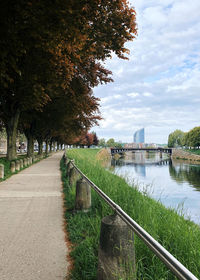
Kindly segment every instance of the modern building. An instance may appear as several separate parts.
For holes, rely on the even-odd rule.
[[[133,142],[136,143],[144,143],[145,142],[144,137],[145,139],[144,134],[145,136],[144,129],[145,128],[143,128],[139,130],[134,133]]]

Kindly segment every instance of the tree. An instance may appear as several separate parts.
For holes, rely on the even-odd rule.
[[[101,138],[98,143],[98,146],[102,147],[106,147],[106,142],[104,138]]]
[[[173,132],[169,134],[168,141],[168,147],[171,147],[182,146],[184,137],[184,132],[180,130],[176,129],[178,130],[176,130]]]
[[[122,144],[118,142],[115,142],[115,147],[118,148],[122,148]]]
[[[200,145],[200,127],[196,127],[192,129],[188,132],[187,139],[188,146],[197,148],[198,147],[199,149]]]
[[[110,138],[106,143],[107,146],[110,147],[114,147],[115,145],[115,140],[112,138]]]
[[[93,144],[94,146],[98,146],[99,141],[97,136],[95,132],[92,132],[93,136]]]
[[[184,147],[189,146],[188,139],[188,132],[185,132],[183,137],[181,141],[183,147],[184,146],[186,146]]]
[[[88,148],[92,145],[93,145],[94,138],[94,134],[92,133],[87,133],[86,136],[86,141]]]
[[[100,83],[110,82],[111,78],[109,76],[110,72],[103,67],[100,62],[111,57],[113,51],[119,57],[125,59],[128,51],[124,46],[125,43],[133,39],[137,33],[135,19],[135,12],[133,8],[130,8],[127,0],[107,1],[94,0],[84,1],[65,1],[61,0],[48,2],[47,6],[45,0],[37,1],[29,1],[21,0],[17,1],[7,0],[3,0],[0,4],[0,23],[2,31],[0,35],[0,69],[1,73],[0,82],[0,88],[1,92],[0,101],[0,119],[6,127],[8,143],[8,152],[7,156],[9,160],[15,158],[16,150],[16,137],[19,119],[22,113],[27,111],[34,110],[43,111],[45,106],[55,97],[63,94],[72,95],[72,100],[79,92],[80,83],[82,88],[85,86],[88,92]],[[91,96],[89,105],[85,104],[90,112],[88,120],[89,125],[97,118],[91,112],[94,112],[94,108],[90,110],[90,106],[94,101]]]

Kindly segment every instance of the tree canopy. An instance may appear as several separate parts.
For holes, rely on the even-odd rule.
[[[126,0],[105,1],[99,0],[80,1],[76,0],[60,0],[47,2],[46,0],[34,1],[16,0],[2,0],[0,4],[0,50],[0,91],[0,120],[6,128],[8,139],[8,158],[11,159],[15,157],[16,132],[23,117],[31,113],[31,118],[26,126],[30,128],[33,124],[37,127],[37,134],[43,132],[46,127],[41,124],[49,121],[49,135],[68,139],[79,133],[80,129],[87,130],[100,119],[98,100],[93,96],[92,89],[100,83],[112,82],[111,72],[104,67],[102,63],[105,59],[112,57],[112,53],[125,60],[129,51],[125,47],[125,43],[135,38],[137,31],[136,26],[135,11]]]
[[[171,147],[182,146],[193,147],[195,148],[200,147],[200,127],[196,127],[187,132],[184,133],[184,132],[178,129],[173,132],[169,134],[168,141],[168,146]]]
[[[196,127],[192,129],[187,133],[187,137],[186,144],[191,147],[200,147],[200,127]]]
[[[168,147],[173,147],[182,146],[183,143],[184,133],[183,131],[176,129],[178,130],[176,130],[173,132],[169,134],[168,141]]]

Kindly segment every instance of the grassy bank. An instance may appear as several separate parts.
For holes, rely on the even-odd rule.
[[[200,149],[189,149],[185,150],[185,151],[198,155],[200,155]]]
[[[200,278],[200,232],[199,227],[192,222],[184,220],[184,218],[178,215],[175,210],[167,209],[158,202],[155,201],[147,196],[142,194],[135,188],[130,187],[124,180],[104,169],[96,160],[96,150],[82,149],[68,150],[68,157],[75,159],[76,165],[98,186],[113,200],[138,223],[167,249],[171,253],[193,273]],[[71,279],[91,280],[96,278],[98,249],[101,218],[112,213],[112,211],[93,190],[92,193],[92,210],[88,213],[79,213],[75,214],[72,210],[74,206],[75,188],[69,188],[65,175],[63,177],[67,211],[66,212],[67,226],[71,241],[73,245],[72,255],[74,259],[74,269],[72,273]],[[162,263],[144,244],[139,238],[135,237],[135,241],[137,268],[137,279],[152,279],[156,280],[167,279],[177,279],[167,269]],[[64,165],[62,164],[62,170],[64,175]]]

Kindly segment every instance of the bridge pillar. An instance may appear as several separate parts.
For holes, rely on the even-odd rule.
[[[158,153],[160,154],[160,158],[164,157],[163,156],[161,151]]]

